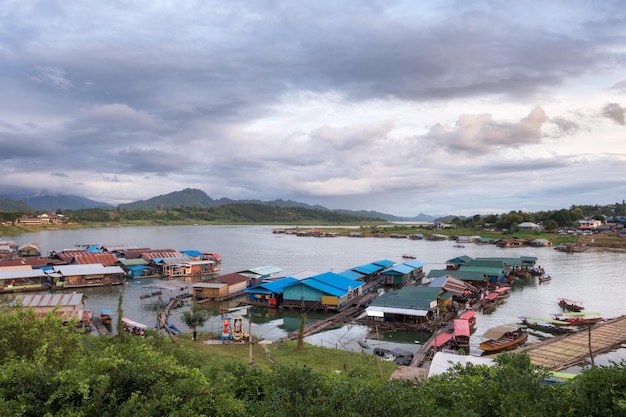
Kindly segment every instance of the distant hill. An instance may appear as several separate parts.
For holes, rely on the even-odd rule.
[[[64,210],[75,210],[91,208],[105,208],[110,209],[115,207],[107,203],[91,200],[84,197],[73,195],[27,195],[11,194],[13,195],[0,196],[0,198],[5,197],[9,199],[24,203],[28,206],[28,210],[14,210],[17,211],[55,211],[59,209]]]
[[[340,211],[348,213],[355,214],[365,217],[377,218],[381,218],[393,222],[432,222],[436,217],[424,214],[413,217],[402,217],[375,211],[367,211],[361,210],[359,211],[341,210]]]
[[[319,205],[311,205],[291,200],[276,199],[271,201],[251,200],[235,200],[226,198],[214,199],[201,190],[189,188],[154,197],[147,199],[118,205],[119,210],[155,210],[172,209],[180,207],[207,208],[214,208],[229,205],[238,204],[262,205],[271,207],[288,208],[296,208],[341,213],[351,216],[372,219],[380,219],[395,222],[407,222],[414,221],[418,222],[433,221],[436,217],[423,214],[413,217],[401,217],[375,211],[355,210],[332,210]],[[63,210],[76,210],[98,208],[114,210],[115,206],[74,195],[29,195],[12,194],[10,195],[0,195],[0,210],[7,211],[35,212]]]
[[[221,203],[213,199],[201,190],[188,188],[181,191],[176,191],[168,194],[156,196],[146,200],[141,200],[130,203],[120,204],[117,208],[125,210],[136,210],[140,209],[149,210],[153,210],[180,207],[187,207],[208,208],[237,202],[238,201],[226,199]]]
[[[0,196],[0,211],[11,212],[23,212],[25,213],[33,211],[32,207],[22,201],[17,200],[9,198],[5,198]]]

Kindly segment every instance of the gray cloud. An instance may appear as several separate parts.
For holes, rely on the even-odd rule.
[[[491,115],[486,114],[476,115],[462,115],[454,126],[446,126],[439,124],[434,125],[425,136],[426,139],[435,142],[452,153],[486,154],[500,148],[516,148],[524,145],[539,143],[542,137],[541,129],[548,119],[541,107],[535,107],[529,114],[518,122],[514,123],[498,122],[493,120]]]
[[[344,2],[314,1],[293,2],[201,1],[182,4],[162,1],[47,2],[26,0],[4,4],[0,20],[0,159],[5,180],[3,188],[36,186],[37,190],[67,191],[68,178],[80,179],[79,190],[116,201],[144,198],[191,186],[203,189],[216,198],[302,198],[308,201],[381,204],[386,198],[407,213],[433,200],[455,205],[460,181],[478,197],[515,181],[525,166],[555,178],[555,170],[571,173],[561,181],[575,182],[582,163],[597,170],[603,165],[575,153],[560,155],[556,145],[607,126],[581,115],[591,114],[592,99],[569,103],[578,84],[595,95],[605,94],[602,116],[623,126],[625,110],[618,103],[623,90],[624,8],[618,3],[606,3],[601,8],[581,2],[430,2],[390,1]],[[502,182],[489,183],[487,193],[481,188],[489,176],[498,174]],[[520,203],[512,193],[500,205]],[[602,77],[597,86],[588,80]]]
[[[602,109],[602,115],[608,118],[618,124],[622,125],[626,125],[626,111],[620,104],[616,103],[607,103]]]

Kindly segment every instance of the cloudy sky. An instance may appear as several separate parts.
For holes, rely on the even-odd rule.
[[[376,210],[401,216],[454,214],[464,215],[560,209],[576,204],[611,204],[626,199],[626,8],[623,1],[395,1],[391,0],[331,1],[208,1],[117,1],[7,0],[0,9],[0,193],[23,191],[52,194],[74,194],[116,205],[188,188],[199,188],[215,199],[289,199],[332,208]]]

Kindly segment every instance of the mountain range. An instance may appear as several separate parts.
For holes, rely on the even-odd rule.
[[[390,221],[433,221],[438,217],[425,214],[420,214],[414,217],[400,217],[389,214],[373,211],[331,210],[319,205],[311,205],[290,200],[274,200],[270,201],[252,200],[234,200],[226,198],[214,199],[201,190],[188,188],[183,190],[153,197],[149,199],[118,205],[117,209],[130,211],[139,209],[150,210],[155,210],[179,207],[199,207],[208,208],[226,205],[248,203],[282,207],[298,207],[310,209],[336,211],[371,218],[380,218]],[[117,207],[107,203],[91,200],[84,197],[73,195],[39,195],[12,194],[8,195],[0,195],[0,211],[21,211],[25,212],[42,211],[75,210],[94,208],[113,209]]]

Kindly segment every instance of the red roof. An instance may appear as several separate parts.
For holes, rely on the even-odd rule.
[[[459,316],[459,319],[468,320],[476,316],[478,312],[470,310],[463,313]]]
[[[438,335],[435,339],[435,340],[430,342],[430,346],[442,346],[453,338],[453,334],[451,333],[444,333],[440,335]]]
[[[464,336],[469,337],[470,335],[470,330],[469,325],[467,320],[459,319],[455,319],[453,323],[454,327],[454,336]]]

